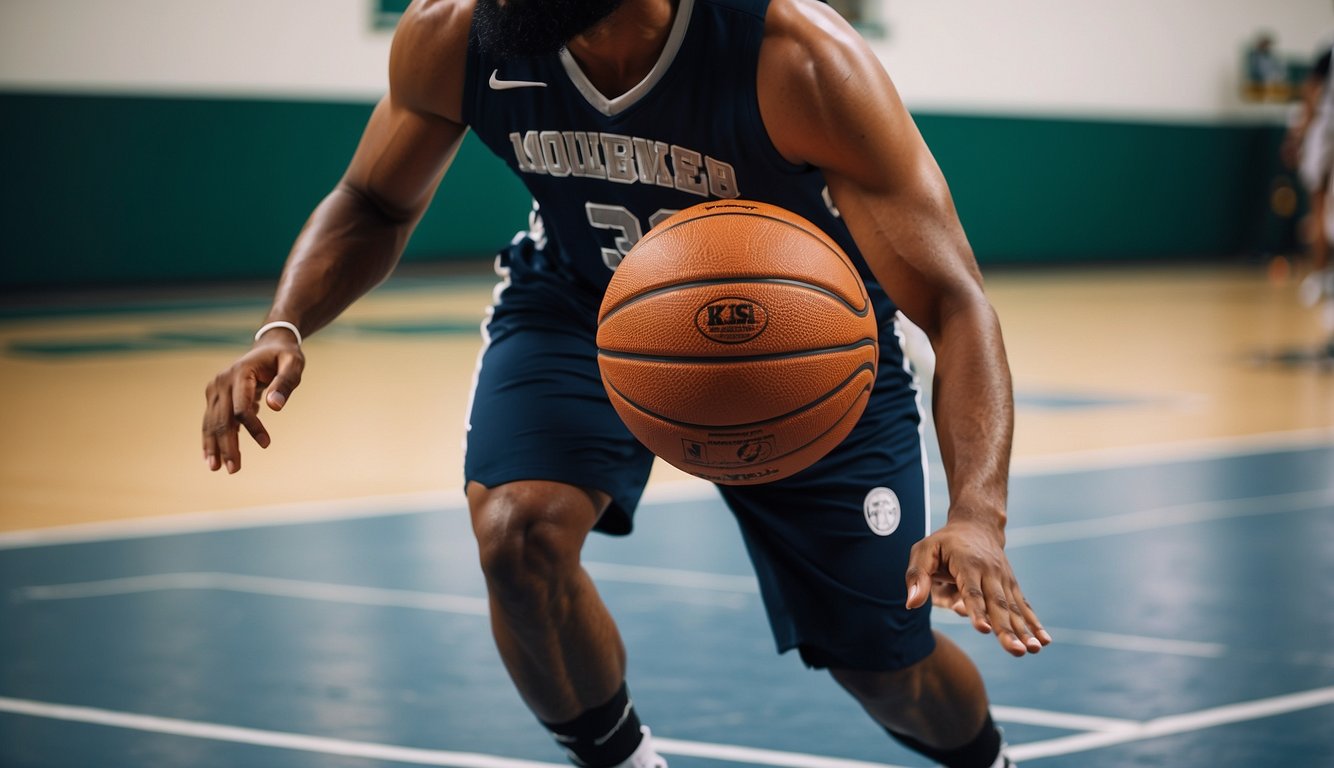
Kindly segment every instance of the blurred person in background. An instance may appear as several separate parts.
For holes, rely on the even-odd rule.
[[[1334,90],[1329,87],[1331,59],[1334,48],[1325,45],[1316,60],[1302,88],[1301,102],[1284,143],[1285,162],[1297,169],[1300,180],[1308,195],[1309,212],[1306,236],[1310,244],[1311,271],[1301,283],[1299,291],[1303,303],[1312,307],[1322,300],[1334,296],[1334,273],[1329,264],[1330,233],[1334,228],[1329,202],[1331,172],[1334,168]]]
[[[1277,53],[1274,48],[1274,36],[1267,32],[1260,32],[1247,50],[1245,57],[1245,74],[1243,86],[1243,97],[1251,101],[1286,101],[1291,96],[1288,81],[1287,64]]]

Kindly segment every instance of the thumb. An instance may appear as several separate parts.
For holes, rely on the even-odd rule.
[[[910,554],[909,566],[905,575],[908,594],[905,607],[911,610],[920,607],[926,603],[931,593],[931,577],[940,566],[939,551],[935,544],[927,540],[923,540],[913,547]]]
[[[304,357],[299,354],[284,354],[279,357],[277,372],[268,386],[265,400],[271,410],[280,411],[285,405],[291,394],[300,383],[304,367]]]

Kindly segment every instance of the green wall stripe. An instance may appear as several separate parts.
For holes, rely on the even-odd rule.
[[[918,115],[917,122],[949,180],[962,220],[982,261],[1010,262],[1230,255],[1263,248],[1268,184],[1277,171],[1281,130],[1272,126],[1186,125],[1019,118]]]
[[[0,289],[140,284],[275,276],[309,211],[336,182],[353,150],[372,106],[365,104],[226,99],[0,93],[0,255]],[[1266,186],[1274,171],[1280,129],[1266,126],[1180,125],[927,114],[916,118],[947,176],[975,250],[983,263],[1134,259],[1231,254],[1263,248],[1275,230],[1264,218]],[[470,136],[404,257],[410,261],[488,257],[526,222],[527,196],[520,184]]]
[[[276,101],[12,94],[0,94],[0,208],[0,251],[4,252],[2,287],[132,284],[275,276],[308,214],[340,177],[370,113],[371,105]],[[522,186],[470,136],[417,232],[404,259],[467,258],[492,252],[527,222],[528,202]]]

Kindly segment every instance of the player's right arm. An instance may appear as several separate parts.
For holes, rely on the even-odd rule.
[[[466,132],[461,113],[466,47],[474,0],[416,0],[402,18],[391,49],[389,92],[376,106],[344,176],[308,219],[289,254],[266,322],[283,321],[294,324],[304,337],[316,332],[388,276],[399,260],[410,234],[426,210]],[[211,471],[226,467],[230,474],[240,469],[239,428],[243,426],[262,448],[272,442],[258,415],[261,395],[272,410],[280,410],[301,379],[305,359],[293,333],[278,327],[261,336],[250,350],[208,383],[202,433],[204,459]]]

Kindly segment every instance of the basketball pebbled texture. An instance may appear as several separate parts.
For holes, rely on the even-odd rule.
[[[877,325],[866,289],[854,265],[834,241],[807,220],[781,208],[750,200],[703,202],[663,220],[633,247],[613,276],[599,311],[597,341],[602,379],[614,408],[631,432],[654,453],[684,471],[721,484],[751,484],[775,481],[805,469],[842,442],[858,420],[870,395],[878,362]]]

